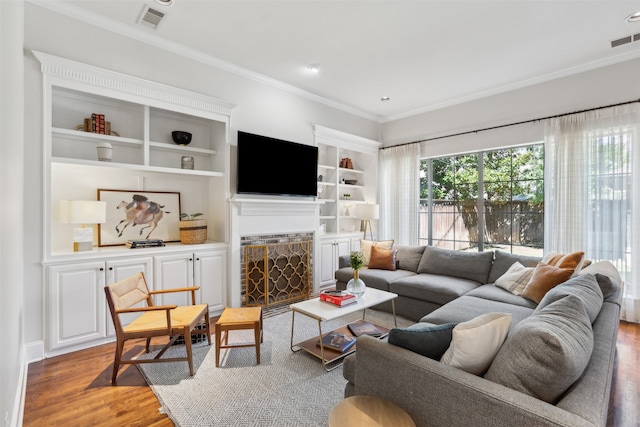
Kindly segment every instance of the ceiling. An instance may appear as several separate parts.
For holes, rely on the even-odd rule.
[[[612,48],[610,41],[640,33],[640,22],[625,22],[627,16],[640,10],[640,1],[516,0],[503,1],[361,0],[294,0],[282,1],[260,0],[174,0],[171,6],[161,6],[153,0],[47,0],[47,6],[95,24],[294,92],[380,122],[392,120],[623,61],[640,57],[640,40]],[[156,29],[137,23],[146,5],[166,14]],[[314,75],[306,66],[317,63],[322,65],[322,71]]]

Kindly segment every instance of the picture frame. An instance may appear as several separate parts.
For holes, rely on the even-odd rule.
[[[137,240],[160,239],[165,242],[175,242],[180,241],[180,234],[179,225],[181,209],[180,192],[143,191],[108,189],[97,189],[97,197],[98,201],[105,201],[107,205],[106,222],[98,225],[98,247],[125,245],[128,240]]]

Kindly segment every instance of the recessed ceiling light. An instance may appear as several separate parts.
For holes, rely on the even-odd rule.
[[[311,64],[306,68],[312,72],[318,74],[323,68],[321,64]]]
[[[155,0],[156,3],[163,6],[171,6],[173,4],[173,0]]]
[[[384,102],[390,101],[390,97],[386,96],[384,96],[379,99]]]
[[[638,11],[628,16],[626,19],[627,22],[636,22],[640,21],[640,11]]]

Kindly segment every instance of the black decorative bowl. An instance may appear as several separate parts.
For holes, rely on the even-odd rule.
[[[172,138],[175,143],[181,145],[187,145],[191,142],[192,136],[192,134],[188,132],[184,131],[179,131],[175,130],[177,131],[172,131]]]

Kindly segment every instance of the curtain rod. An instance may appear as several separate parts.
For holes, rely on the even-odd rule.
[[[572,112],[559,114],[540,118],[521,121],[508,124],[494,126],[471,131],[467,131],[448,135],[441,136],[410,142],[384,147],[380,147],[381,150],[424,142],[453,137],[458,136],[485,131],[523,124],[536,122],[549,119],[593,111],[640,102],[640,98],[636,100],[622,102],[615,104],[580,110]]]

